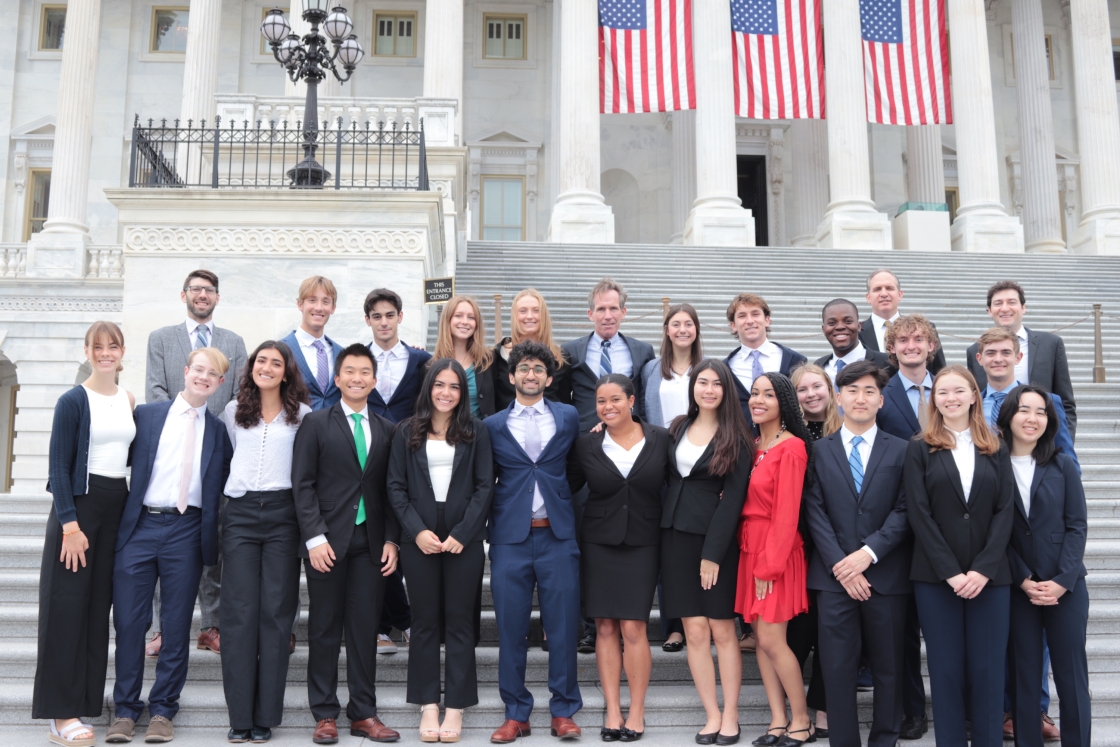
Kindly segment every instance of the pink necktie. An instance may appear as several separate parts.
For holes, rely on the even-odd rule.
[[[185,514],[188,507],[189,494],[193,470],[196,436],[196,425],[197,411],[193,408],[189,408],[185,413],[188,419],[184,441],[180,489],[177,505],[180,514]]]

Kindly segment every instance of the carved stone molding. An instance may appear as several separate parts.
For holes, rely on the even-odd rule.
[[[163,254],[168,253],[245,254],[282,254],[366,255],[370,254],[423,256],[426,250],[426,235],[420,230],[354,230],[231,228],[134,228],[126,230],[124,241],[125,253]]]
[[[0,311],[62,312],[121,312],[123,308],[122,299],[72,298],[42,298],[0,297]]]

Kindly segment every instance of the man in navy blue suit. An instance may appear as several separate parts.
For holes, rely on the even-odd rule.
[[[771,311],[765,299],[755,294],[741,293],[733,299],[728,307],[726,315],[731,331],[741,344],[724,359],[735,375],[735,383],[743,413],[748,424],[752,424],[749,406],[750,391],[754,378],[765,373],[779,372],[789,377],[793,369],[807,361],[803,354],[767,339],[771,321]]]
[[[515,345],[509,356],[510,379],[517,396],[508,408],[484,420],[493,444],[496,482],[489,524],[491,586],[499,635],[499,691],[505,706],[505,723],[490,737],[493,743],[509,743],[529,734],[533,698],[525,683],[528,640],[534,585],[539,598],[542,622],[550,644],[548,684],[551,694],[551,735],[565,739],[578,738],[582,733],[571,717],[583,706],[578,684],[577,641],[580,625],[579,549],[576,541],[575,514],[566,475],[567,454],[579,434],[579,414],[573,406],[546,401],[543,395],[556,369],[556,360],[546,346],[530,341]]]
[[[137,406],[134,415],[138,431],[131,447],[132,476],[129,496],[122,514],[117,540],[113,584],[113,610],[116,639],[115,719],[106,738],[110,743],[131,741],[136,721],[143,712],[144,638],[151,621],[153,591],[158,579],[162,588],[162,647],[148,701],[151,719],[145,741],[170,741],[188,666],[188,648],[194,605],[203,566],[217,563],[219,499],[229,471],[233,449],[224,424],[205,408],[207,399],[221,386],[230,363],[218,349],[206,347],[191,351],[184,372],[184,387],[174,400]]]
[[[340,394],[333,380],[334,361],[343,347],[325,335],[325,327],[337,305],[337,291],[332,281],[322,276],[314,276],[302,281],[296,302],[302,316],[301,326],[282,339],[293,352],[309,391],[311,410],[322,410],[340,402]]]

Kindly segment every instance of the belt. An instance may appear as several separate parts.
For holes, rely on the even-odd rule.
[[[175,506],[152,506],[144,505],[143,508],[147,513],[156,514],[163,514],[180,515],[179,509]],[[185,513],[187,514],[194,513],[201,513],[200,507],[188,506]]]
[[[550,527],[550,522],[548,518],[541,519],[532,519],[530,524],[531,528],[537,528]]]

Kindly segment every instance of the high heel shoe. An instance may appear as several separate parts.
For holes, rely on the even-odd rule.
[[[785,733],[790,725],[790,723],[783,727],[773,727],[767,730],[766,734],[752,741],[752,745],[759,747],[772,747],[785,737]],[[779,735],[772,734],[777,730],[783,733]]]
[[[811,725],[803,729],[788,731],[777,743],[775,747],[799,747],[804,744],[815,742],[817,739],[816,730]],[[803,732],[808,734],[807,739],[801,740],[794,738],[788,735],[795,733],[801,733]]]
[[[439,708],[438,704],[426,704],[421,706],[421,721],[423,721],[423,716],[425,712],[432,711],[436,711],[437,725],[437,729],[426,729],[421,726],[420,731],[420,741],[426,743],[435,743],[440,741],[440,733],[438,729],[438,722]]]
[[[465,709],[456,709],[448,708],[445,712],[445,721],[446,719],[446,714],[456,710],[460,717],[460,728],[456,730],[440,728],[439,735],[439,741],[442,743],[454,743],[459,741],[461,736],[462,725],[465,715]]]

